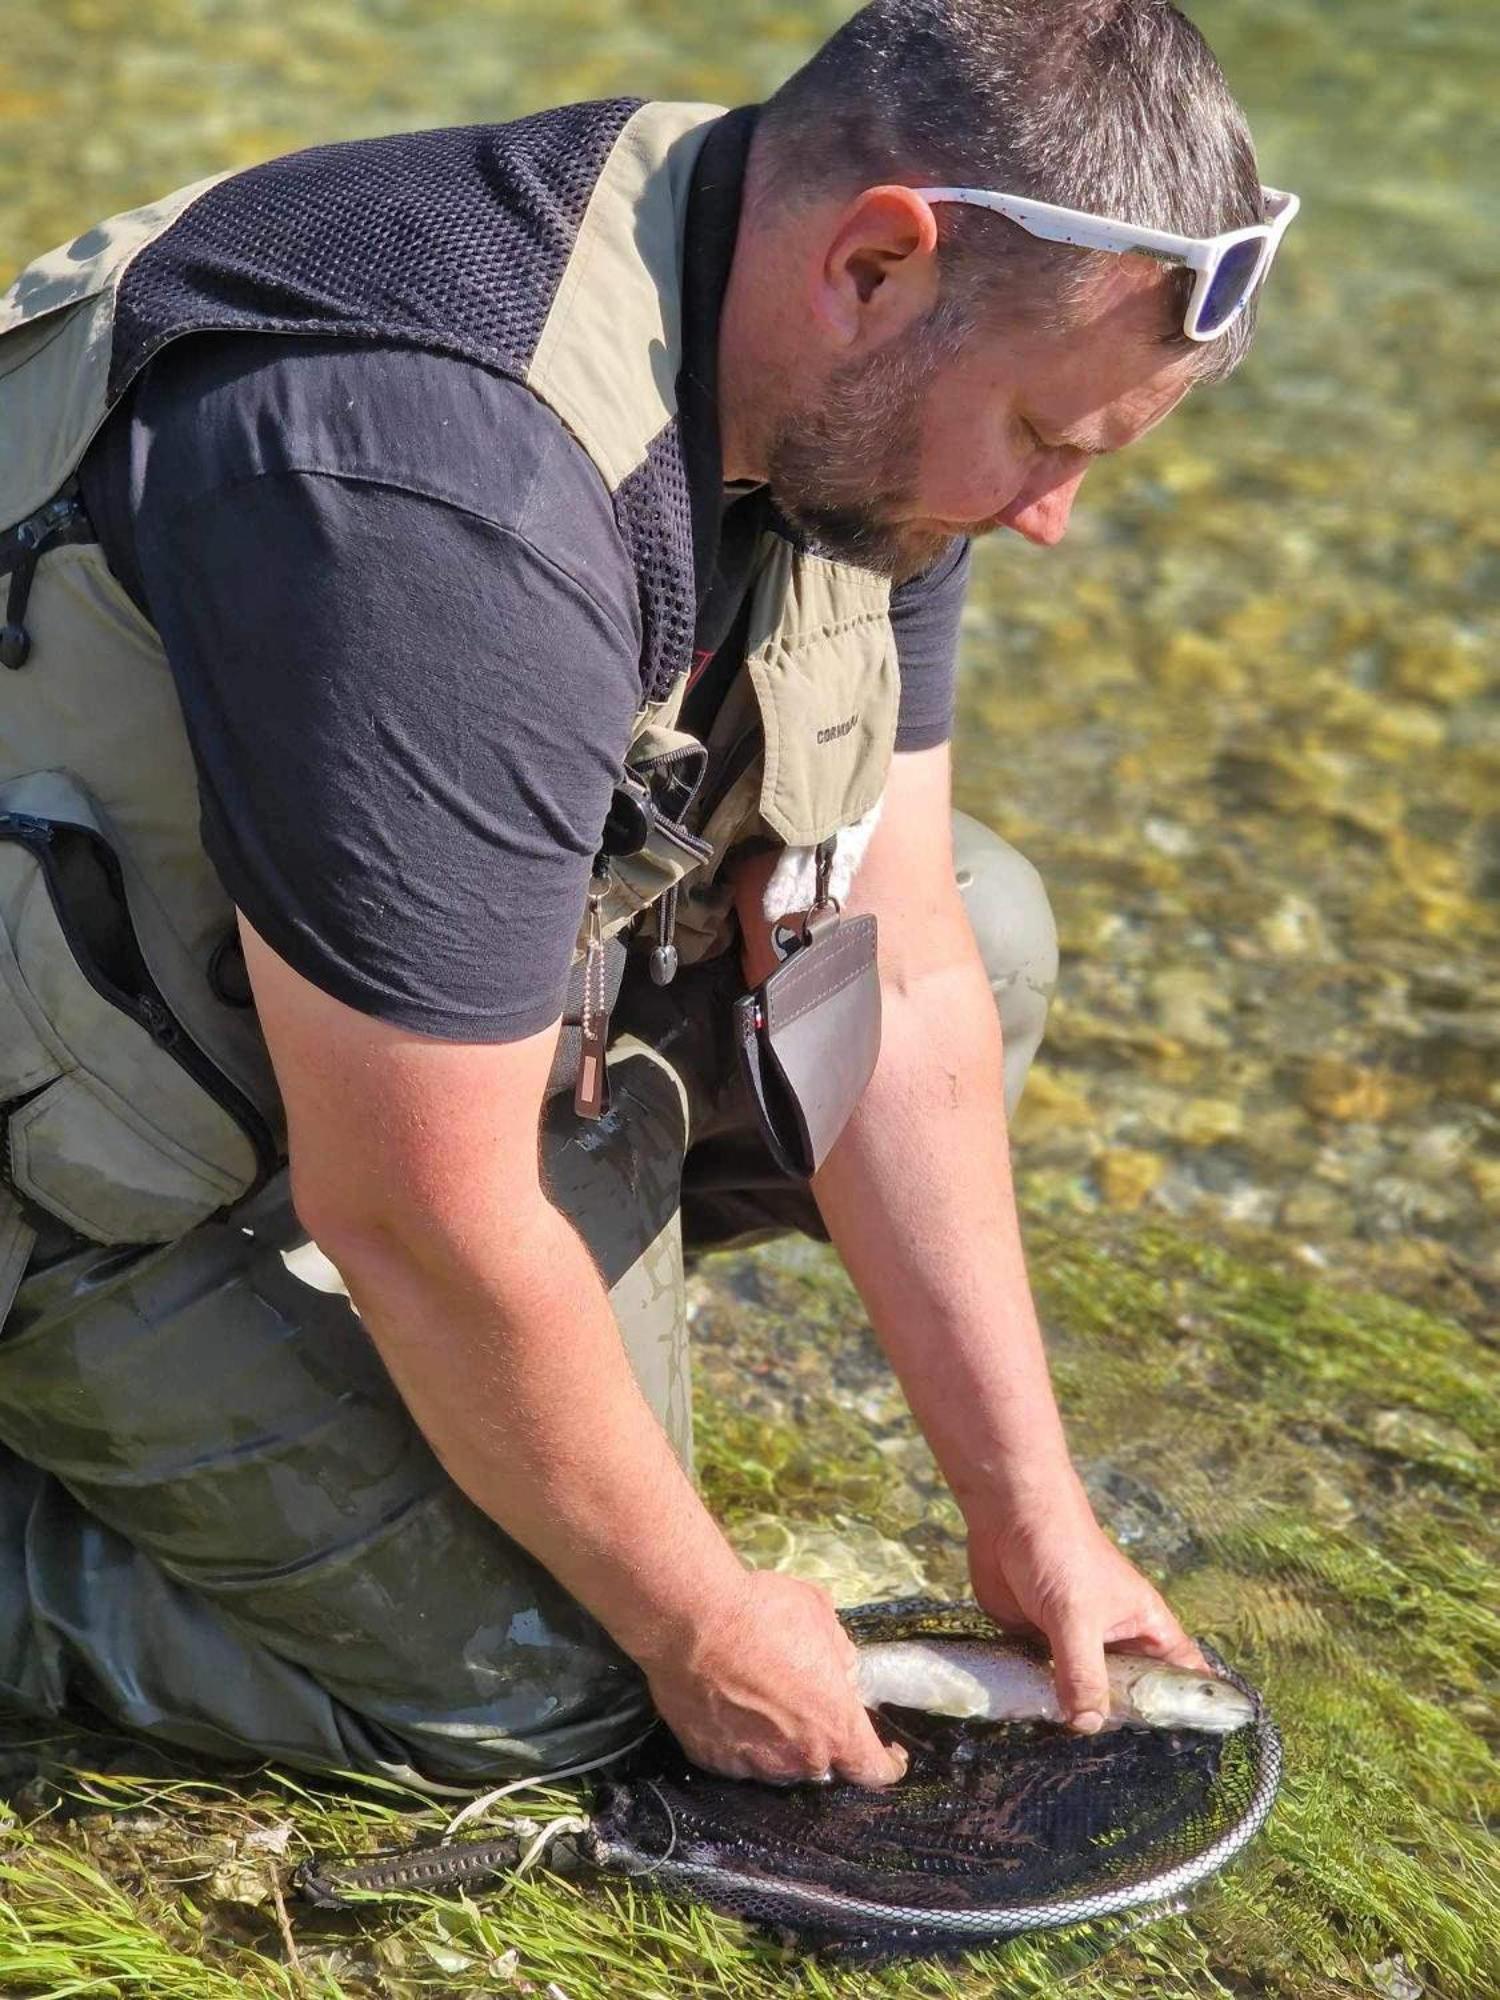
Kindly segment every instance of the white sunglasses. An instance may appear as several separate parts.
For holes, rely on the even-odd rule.
[[[999,213],[1038,238],[1114,253],[1143,252],[1185,265],[1196,273],[1182,328],[1188,339],[1203,343],[1220,337],[1235,323],[1266,276],[1284,234],[1301,207],[1298,196],[1263,186],[1261,190],[1267,219],[1263,223],[1205,238],[1182,236],[1035,200],[983,189],[957,188],[921,188],[914,190],[930,203],[946,202],[980,207]]]

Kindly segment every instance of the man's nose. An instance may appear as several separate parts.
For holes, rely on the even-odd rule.
[[[1049,547],[1060,542],[1067,530],[1073,503],[1088,469],[1084,467],[1073,474],[1041,489],[1025,491],[1001,517],[1004,525],[1034,544]]]

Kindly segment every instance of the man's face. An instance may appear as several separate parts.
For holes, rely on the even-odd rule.
[[[1122,266],[1094,286],[1079,321],[1062,332],[1034,326],[1001,332],[969,331],[943,306],[904,334],[861,360],[841,363],[806,404],[787,412],[773,440],[768,465],[772,493],[786,516],[830,553],[901,580],[928,567],[954,537],[1008,529],[1042,546],[1062,539],[1075,496],[1094,456],[1123,448],[1162,419],[1192,386],[1192,360],[1160,344],[1161,306],[1156,277]]]

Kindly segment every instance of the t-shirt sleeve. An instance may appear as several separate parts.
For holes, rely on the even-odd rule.
[[[625,559],[609,547],[608,500],[589,464],[546,468],[532,449],[526,491],[496,507],[482,455],[504,454],[505,432],[478,440],[474,479],[454,481],[460,450],[431,479],[398,450],[321,448],[318,468],[288,464],[283,449],[249,455],[232,478],[222,449],[211,466],[171,460],[170,505],[154,503],[148,476],[135,534],[140,579],[178,685],[197,767],[205,846],[231,898],[276,952],[310,981],[362,1012],[445,1040],[507,1041],[541,1030],[560,1014],[590,868],[639,699],[639,644]],[[539,451],[577,451],[548,412],[557,436]],[[428,397],[424,418],[441,429],[445,412]],[[356,469],[359,459],[382,458],[381,476]],[[229,422],[221,403],[206,428]]]
[[[901,693],[895,746],[898,752],[931,748],[951,738],[954,717],[959,630],[970,570],[971,543],[959,539],[930,569],[892,590],[890,615],[901,669]]]

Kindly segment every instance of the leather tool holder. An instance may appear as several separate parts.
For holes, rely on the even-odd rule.
[[[872,914],[845,918],[830,903],[807,917],[802,940],[790,957],[757,988],[736,1002],[736,1040],[766,1143],[778,1167],[789,1176],[806,1181],[818,1170],[844,1127],[875,1068],[881,1037],[881,997],[877,963],[877,920]]]

